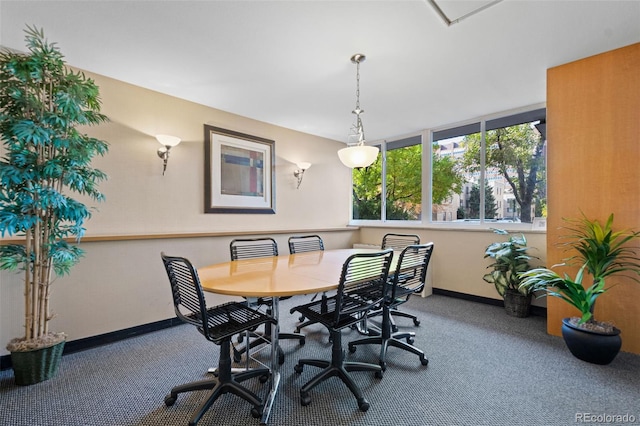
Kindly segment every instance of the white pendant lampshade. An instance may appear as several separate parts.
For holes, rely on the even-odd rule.
[[[379,151],[378,147],[362,145],[358,145],[339,149],[338,154],[339,158],[344,165],[351,168],[369,167],[376,160]]]

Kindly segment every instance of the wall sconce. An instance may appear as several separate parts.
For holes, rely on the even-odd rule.
[[[156,135],[157,140],[163,147],[158,149],[157,154],[163,161],[163,176],[165,173],[169,156],[169,152],[171,148],[177,145],[181,142],[181,139],[177,137],[168,135]]]
[[[307,162],[300,162],[296,164],[298,168],[298,169],[293,172],[294,175],[297,179],[297,189],[299,189],[299,187],[302,181],[303,177],[304,174],[307,169],[311,167],[311,163]]]

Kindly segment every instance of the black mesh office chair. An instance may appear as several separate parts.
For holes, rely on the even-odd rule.
[[[230,256],[231,260],[235,260],[255,258],[265,257],[278,256],[278,248],[277,243],[273,238],[265,237],[260,238],[240,239],[233,239],[230,244]]]
[[[292,308],[291,313],[298,312],[311,320],[319,322],[328,329],[332,337],[332,360],[300,359],[294,369],[296,373],[302,373],[304,365],[310,365],[324,369],[304,385],[300,391],[301,403],[304,407],[312,401],[308,393],[319,384],[330,377],[337,376],[344,382],[356,398],[360,411],[367,411],[370,405],[348,372],[355,371],[374,371],[377,377],[382,378],[382,369],[379,365],[345,361],[345,352],[342,346],[341,330],[361,321],[362,315],[382,302],[390,265],[393,254],[391,249],[383,252],[354,254],[347,259],[344,263],[337,292],[334,296]]]
[[[402,250],[407,246],[410,245],[420,244],[420,236],[413,234],[404,234],[388,233],[383,236],[381,247],[383,249],[392,249],[397,251]]]
[[[278,256],[278,249],[276,241],[272,238],[266,237],[261,238],[241,239],[233,239],[230,244],[230,256],[232,261],[237,260],[267,257]],[[253,331],[249,334],[252,338],[243,348],[234,348],[234,361],[239,362],[242,354],[253,348],[266,342],[271,342],[271,324],[266,324],[264,333],[260,333]],[[278,333],[278,339],[297,339],[300,345],[305,345],[305,336],[298,333]],[[259,305],[266,306],[269,314],[273,303],[272,297],[266,298],[258,298],[256,302]],[[279,364],[284,364],[284,352],[278,344],[278,360]],[[238,338],[239,343],[243,341],[242,333]],[[282,301],[289,297],[281,297]]]
[[[420,236],[413,234],[404,234],[388,233],[383,236],[381,247],[383,249],[387,249],[391,248],[395,251],[402,251],[406,246],[420,244]],[[392,329],[396,333],[398,330],[393,317],[405,317],[413,320],[415,326],[419,326],[420,322],[417,317],[397,309],[399,304],[392,308],[390,320]],[[381,311],[374,313],[370,316],[382,315]],[[409,296],[407,296],[404,301],[408,300]]]
[[[263,402],[256,394],[239,383],[253,377],[259,377],[262,383],[266,382],[269,376],[269,370],[265,368],[248,370],[232,374],[230,350],[232,336],[254,327],[274,322],[270,317],[241,303],[232,302],[213,307],[207,309],[202,288],[196,270],[186,258],[166,256],[163,252],[161,256],[170,282],[176,316],[185,322],[194,325],[206,339],[220,346],[220,352],[217,377],[210,380],[203,380],[174,387],[164,400],[166,406],[171,406],[176,402],[178,394],[198,390],[211,390],[209,395],[194,414],[189,422],[190,426],[195,425],[221,394],[232,393],[254,405],[251,412],[254,417],[261,417],[263,409]]]
[[[351,353],[356,352],[356,345],[369,344],[377,344],[381,345],[379,360],[381,368],[386,369],[386,356],[389,345],[414,353],[419,356],[422,365],[427,365],[428,361],[423,351],[412,345],[415,336],[414,332],[398,332],[392,333],[391,322],[391,311],[398,305],[405,302],[410,295],[423,290],[428,266],[434,247],[433,242],[422,245],[412,245],[405,248],[400,254],[394,276],[389,281],[385,291],[385,300],[383,306],[381,334],[377,336],[363,338],[349,343],[348,346]],[[405,338],[406,342],[401,340]]]
[[[301,236],[293,236],[289,237],[288,242],[289,250],[290,254],[306,252],[315,251],[319,251],[324,250],[324,244],[322,238],[318,235],[303,235]]]
[[[324,251],[324,244],[322,238],[317,235],[305,235],[301,236],[291,236],[288,240],[289,252],[291,254],[316,251]],[[298,333],[303,328],[316,322],[314,321],[305,321],[305,316],[300,316],[298,320],[302,322],[296,327],[295,332]],[[317,293],[312,297],[311,301],[315,300],[317,296]],[[326,293],[323,293],[322,297],[326,297]]]

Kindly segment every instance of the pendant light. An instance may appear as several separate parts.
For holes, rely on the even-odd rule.
[[[360,102],[359,98],[360,94],[359,84],[360,78],[360,63],[366,59],[365,55],[361,54],[356,54],[351,57],[351,62],[356,64],[356,105],[352,113],[356,115],[356,120],[352,127],[349,136],[350,146],[339,150],[338,155],[342,163],[346,166],[352,168],[368,167],[376,160],[379,150],[377,147],[365,145],[365,140],[364,131],[360,115],[365,111],[360,108]],[[354,138],[356,143],[351,143]]]

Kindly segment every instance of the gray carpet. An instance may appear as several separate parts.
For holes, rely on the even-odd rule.
[[[580,413],[611,416],[628,414],[640,425],[640,356],[621,352],[609,366],[597,366],[580,361],[571,355],[560,338],[545,334],[545,318],[535,317],[520,319],[507,317],[502,308],[435,295],[425,299],[413,298],[402,309],[420,316],[422,324],[415,328],[410,320],[398,319],[399,328],[416,331],[415,344],[425,350],[430,361],[427,367],[421,365],[417,356],[394,348],[389,349],[388,368],[382,380],[375,379],[371,372],[353,372],[354,376],[372,405],[367,413],[360,412],[352,395],[338,379],[331,379],[313,390],[311,404],[303,408],[299,402],[299,388],[317,372],[317,368],[307,366],[300,376],[292,371],[298,357],[330,357],[330,348],[326,332],[318,324],[305,329],[308,343],[301,348],[295,341],[282,341],[287,360],[282,367],[281,387],[271,415],[271,425],[572,425]],[[218,348],[201,337],[192,326],[183,325],[98,348],[64,356],[58,375],[49,381],[27,387],[15,387],[11,370],[0,372],[0,424],[15,426],[88,425],[94,426],[157,425],[185,425],[206,392],[180,396],[173,407],[165,407],[162,400],[172,386],[205,378],[207,366],[217,364]],[[235,396],[228,394],[221,397],[201,420],[200,425],[258,425],[259,421],[250,416],[250,406]],[[281,306],[283,332],[295,328],[296,318],[288,314],[289,307],[306,301],[310,298],[301,296],[285,300]],[[360,346],[349,358],[377,362],[377,347]],[[253,379],[245,383],[264,396],[268,387]],[[344,343],[360,337],[355,331],[344,332]],[[613,421],[606,424],[625,424]]]

